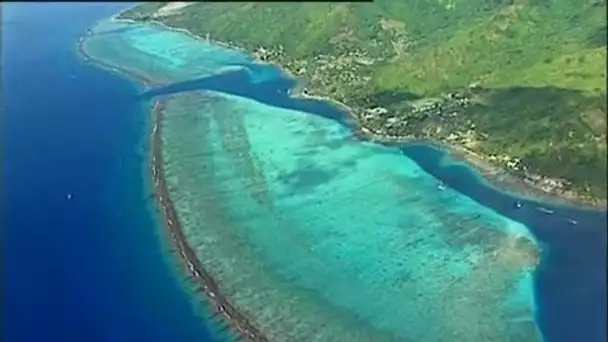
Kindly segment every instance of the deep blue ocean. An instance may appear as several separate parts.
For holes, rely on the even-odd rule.
[[[155,223],[149,194],[142,177],[146,177],[147,107],[137,96],[140,91],[136,85],[116,75],[83,63],[75,53],[76,41],[94,21],[111,15],[129,4],[12,3],[3,5],[2,58],[2,80],[5,111],[2,116],[3,176],[3,204],[4,297],[4,341],[113,341],[145,341],[198,342],[210,340],[202,318],[195,315],[188,296],[180,286],[180,274],[170,262],[161,242],[163,237]]]
[[[203,318],[196,316],[188,295],[181,287],[181,276],[162,242],[162,232],[155,221],[154,210],[146,183],[148,116],[147,100],[154,92],[143,94],[139,86],[116,75],[83,63],[75,53],[76,41],[95,21],[112,14],[130,4],[12,4],[3,4],[2,57],[3,108],[1,142],[4,149],[2,168],[2,217],[4,262],[4,336],[6,341],[210,341]],[[446,184],[501,213],[528,225],[546,251],[536,278],[538,319],[547,342],[585,342],[606,341],[606,214],[531,202],[513,197],[487,186],[467,166],[442,164],[443,152],[425,144],[413,144],[402,148],[405,153]],[[159,90],[159,94],[188,89],[213,89],[249,97],[272,105],[302,110],[338,119],[343,115],[327,104],[289,98],[286,91],[295,84],[284,78],[253,84],[244,71],[176,85]],[[553,210],[553,215],[537,210],[538,206]],[[514,201],[523,202],[523,208],[515,209]],[[575,226],[568,219],[578,221]]]

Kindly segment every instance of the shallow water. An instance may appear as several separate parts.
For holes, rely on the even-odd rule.
[[[198,43],[194,49],[192,43],[198,41],[187,35],[173,31],[164,30],[164,34],[158,36],[159,28],[133,25],[126,25],[122,23],[107,20],[101,21],[91,29],[92,33],[85,42],[87,51],[93,55],[112,56],[103,61],[114,65],[121,69],[133,69],[166,82],[176,82],[221,73],[234,64],[251,63],[251,58],[244,54],[211,44]]]
[[[532,261],[519,236],[530,236],[524,227],[449,189],[438,191],[436,180],[395,149],[356,141],[345,127],[329,119],[271,107],[247,99],[215,93],[208,95],[191,93],[168,100],[164,125],[165,168],[168,184],[190,242],[205,267],[210,270],[236,305],[248,313],[262,330],[276,338],[282,336],[291,341],[324,341],[331,340],[366,341],[401,340],[428,341],[471,340],[482,337],[486,340],[534,341],[532,282],[525,268]],[[477,328],[467,323],[472,320],[478,322]]]
[[[286,96],[286,82],[277,77],[276,68],[253,64],[247,56],[170,31],[152,28],[121,29],[121,25],[104,23],[94,30],[103,33],[86,40],[86,50],[97,58],[121,67],[143,72],[169,86],[146,93],[144,97],[174,93],[167,102],[163,142],[167,180],[190,243],[225,292],[269,337],[311,341],[315,340],[512,341],[540,340],[534,317],[536,304],[533,278],[528,266],[536,261],[537,246],[561,248],[536,239],[529,227],[506,216],[515,217],[522,222],[536,222],[527,210],[515,212],[502,202],[516,200],[470,179],[471,171],[446,173],[452,166],[440,157],[425,158],[417,144],[398,149],[356,140],[343,120],[330,120],[342,114],[319,102],[295,100]],[[553,331],[543,313],[545,338]],[[438,189],[438,178],[446,183],[445,190]],[[199,88],[215,90],[183,92]]]

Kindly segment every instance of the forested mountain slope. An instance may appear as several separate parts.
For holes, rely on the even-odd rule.
[[[159,21],[173,27],[185,28],[196,34],[243,47],[255,52],[260,58],[277,62],[307,82],[307,92],[332,97],[350,106],[363,127],[379,136],[406,138],[429,138],[469,150],[491,164],[502,167],[547,191],[590,201],[606,201],[606,0],[376,0],[371,3],[202,3],[176,5],[168,9],[164,3],[147,3],[123,13],[122,18]]]

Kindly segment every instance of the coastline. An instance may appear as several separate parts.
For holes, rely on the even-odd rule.
[[[608,205],[606,200],[599,200],[582,198],[571,192],[548,192],[539,185],[517,176],[498,166],[493,165],[478,154],[460,145],[451,144],[438,140],[413,137],[388,137],[378,134],[363,126],[357,125],[357,134],[359,138],[384,144],[391,145],[424,143],[432,145],[443,151],[455,162],[463,162],[468,167],[474,170],[490,187],[514,197],[546,204],[570,208],[603,212],[607,210]],[[359,124],[355,115],[351,117]]]
[[[234,43],[218,41],[213,39],[205,39],[187,29],[171,27],[157,20],[150,20],[143,23],[182,33],[187,35],[199,41],[209,42],[245,53],[253,58],[256,63],[272,65],[280,69],[284,75],[297,81],[298,85],[288,94],[294,98],[299,98],[326,101],[342,110],[353,123],[354,134],[361,139],[387,144],[398,144],[424,141],[449,151],[449,155],[455,159],[464,161],[481,174],[484,179],[492,186],[513,196],[529,200],[539,200],[554,205],[579,208],[587,210],[604,211],[608,208],[608,200],[583,197],[570,190],[546,190],[540,182],[529,178],[516,175],[509,171],[486,160],[480,155],[463,146],[429,138],[386,136],[375,132],[364,125],[355,113],[355,109],[342,102],[326,96],[309,94],[303,91],[301,85],[302,81],[289,70],[277,62],[260,59],[252,52]],[[138,24],[142,23],[136,20],[115,18],[114,20]]]
[[[187,267],[190,275],[196,279],[198,284],[201,284],[206,296],[203,300],[211,302],[216,310],[212,317],[217,317],[228,322],[231,330],[236,331],[247,340],[258,341],[265,341],[261,333],[257,337],[253,331],[246,328],[248,323],[247,318],[236,311],[225,298],[219,295],[218,285],[202,268],[191,248],[189,247],[179,224],[179,219],[164,183],[162,156],[162,147],[160,141],[158,145],[152,144],[151,160],[152,172],[154,183],[155,196],[158,208],[163,210],[162,214],[164,222],[171,237],[171,243],[175,244],[179,253],[180,263]],[[430,142],[441,148],[447,148],[450,155],[454,155],[456,160],[462,160],[468,163],[474,168],[481,171],[480,174],[492,184],[507,184],[497,179],[504,171],[492,166],[476,154],[458,146],[446,145],[440,142],[421,140],[417,140],[421,142]],[[327,97],[297,93],[292,96],[297,97],[328,101],[342,105],[348,109],[347,116],[357,122],[355,129],[362,131],[361,139],[371,139],[379,142],[392,143],[396,144],[406,142],[416,143],[416,139],[392,139],[375,135],[369,131],[365,132],[366,128],[361,126],[357,118],[346,105]],[[152,106],[153,124],[150,125],[150,138],[154,143],[161,140],[161,127],[164,100],[155,100]],[[150,84],[151,80],[147,80],[142,76],[108,65],[104,66],[102,62],[90,59],[91,63],[124,75],[139,82]],[[271,64],[280,67],[277,63],[266,63]],[[86,57],[84,50],[79,51]],[[244,319],[244,324],[239,320]]]
[[[257,64],[270,65],[275,67],[281,71],[281,73],[287,77],[297,81],[298,85],[290,91],[289,95],[293,98],[299,98],[329,102],[338,107],[354,119],[357,117],[351,114],[354,110],[344,103],[327,96],[308,94],[302,91],[301,80],[289,70],[279,63],[260,59],[252,52],[236,44],[212,39],[207,39],[195,34],[188,29],[172,27],[167,25],[162,22],[155,20],[149,20],[144,23],[145,25],[156,26],[166,30],[182,33],[198,41],[215,44],[226,48],[238,51],[251,57]],[[111,17],[110,20],[114,22],[119,22],[140,25],[143,24],[137,20],[118,18],[122,13],[122,12]]]
[[[546,191],[542,186],[522,177],[513,174],[508,170],[492,164],[476,153],[461,145],[453,144],[438,139],[401,136],[387,136],[376,132],[364,125],[356,114],[354,109],[339,101],[325,96],[307,94],[299,91],[292,96],[296,98],[312,99],[329,102],[343,111],[352,123],[353,134],[362,140],[375,142],[387,145],[393,145],[423,143],[427,143],[447,152],[447,155],[455,161],[462,161],[479,174],[488,185],[515,197],[521,198],[525,200],[541,201],[551,205],[555,205],[595,211],[606,211],[608,207],[608,200],[583,198],[570,191]],[[287,72],[288,76],[297,79],[291,73]],[[280,67],[277,63],[269,63]]]
[[[227,48],[238,51],[253,57],[251,53],[244,48],[237,45],[226,42],[219,41],[212,39],[206,39],[197,35],[193,33],[189,30],[182,28],[178,28],[172,27],[167,25],[162,22],[155,20],[149,20],[144,23],[145,25],[156,26],[166,30],[177,32],[187,35],[192,38],[198,41],[211,43]],[[121,22],[131,24],[141,25],[142,22],[135,20],[131,19],[117,18],[123,13],[121,12],[109,18],[110,21],[115,22]]]
[[[161,126],[165,100],[155,100],[151,106],[152,128],[150,133],[151,147],[149,154],[152,178],[156,202],[162,213],[164,224],[169,236],[179,255],[179,259],[189,274],[201,288],[206,298],[202,299],[211,303],[214,309],[212,317],[219,316],[240,336],[245,340],[259,342],[266,342],[267,340],[245,315],[239,312],[220,291],[217,283],[211,276],[200,264],[193,249],[189,246],[181,227],[177,213],[172,202],[165,182],[163,166]],[[85,37],[78,40],[77,49],[78,55],[91,64],[116,73],[131,80],[149,87],[153,84],[153,80],[133,71],[120,69],[112,65],[94,59],[86,53],[83,45]]]
[[[356,114],[356,110],[344,103],[327,96],[306,93],[301,85],[303,81],[292,73],[289,69],[275,61],[261,59],[253,52],[232,42],[226,42],[215,40],[211,38],[206,39],[184,28],[171,27],[156,19],[143,22],[131,19],[119,19],[117,14],[112,20],[130,23],[150,25],[185,34],[199,41],[209,42],[247,54],[257,63],[275,66],[286,76],[297,81],[297,85],[288,95],[294,98],[299,98],[325,101],[335,106],[344,112],[348,118],[352,120],[354,133],[358,138],[368,141],[373,141],[384,144],[394,144],[418,142],[427,142],[447,151],[456,160],[462,160],[475,170],[479,172],[490,185],[515,197],[519,197],[525,200],[533,200],[545,202],[551,205],[564,206],[596,211],[606,211],[608,207],[608,198],[593,198],[582,196],[571,190],[564,190],[560,188],[548,189],[544,188],[542,181],[546,178],[540,175],[530,175],[522,176],[514,174],[507,169],[493,164],[482,156],[464,146],[428,137],[423,138],[417,137],[386,136],[378,133],[363,124]],[[539,176],[538,180],[529,176]]]
[[[607,199],[602,200],[582,198],[574,193],[568,191],[550,192],[543,189],[541,185],[517,176],[506,170],[487,161],[480,155],[461,145],[448,143],[443,141],[434,139],[402,136],[388,136],[380,134],[365,126],[356,114],[354,109],[339,101],[322,95],[312,95],[298,91],[289,96],[296,98],[311,99],[328,102],[343,111],[352,124],[353,135],[364,141],[370,141],[391,146],[397,146],[404,144],[426,143],[446,152],[447,156],[457,162],[461,161],[478,173],[489,186],[524,200],[540,201],[550,205],[562,206],[594,211],[606,211],[608,207]],[[287,71],[286,75],[297,80],[297,78]],[[281,68],[278,63],[266,63],[274,65]]]
[[[435,143],[441,148],[447,148],[449,152],[450,157],[456,161],[462,160],[466,162],[468,166],[476,170],[488,183],[488,185],[515,197],[521,198],[525,200],[539,201],[547,204],[573,208],[578,209],[596,211],[606,211],[608,205],[606,201],[594,200],[583,198],[569,191],[553,192],[546,191],[536,184],[532,183],[521,177],[516,176],[501,168],[493,165],[485,160],[479,155],[463,147],[456,145],[448,145],[441,142]]]

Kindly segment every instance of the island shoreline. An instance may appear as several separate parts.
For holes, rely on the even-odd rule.
[[[260,330],[255,327],[246,316],[237,310],[220,291],[218,284],[204,268],[200,263],[194,251],[187,242],[174,205],[170,198],[164,175],[162,148],[162,120],[166,99],[156,99],[151,106],[152,126],[149,136],[151,143],[149,154],[149,162],[151,167],[152,185],[154,191],[157,207],[161,210],[165,227],[169,237],[178,252],[181,262],[190,275],[201,288],[206,298],[204,299],[212,304],[214,310],[213,315],[219,315],[230,327],[235,332],[245,340],[257,342],[266,342],[267,340]],[[78,55],[91,64],[121,75],[131,81],[135,81],[149,87],[153,84],[153,80],[130,70],[120,69],[113,65],[98,60],[89,55],[84,48],[84,37],[78,40],[77,49]]]
[[[142,25],[147,25],[185,34],[196,40],[214,44],[245,53],[253,58],[256,63],[276,66],[286,77],[296,80],[297,84],[288,95],[294,98],[299,98],[325,101],[336,107],[343,112],[347,118],[351,120],[354,135],[365,141],[371,141],[387,145],[396,145],[406,143],[427,142],[445,151],[456,160],[463,160],[473,169],[477,171],[490,186],[509,195],[526,200],[541,202],[552,205],[595,211],[606,211],[608,207],[608,199],[590,199],[581,197],[573,193],[558,191],[547,191],[540,185],[513,174],[504,168],[492,164],[476,153],[463,146],[449,143],[439,140],[429,138],[386,136],[375,132],[363,124],[353,108],[342,102],[326,96],[308,94],[302,91],[301,86],[303,81],[282,65],[277,62],[259,59],[254,53],[234,43],[220,41],[212,39],[206,39],[184,28],[171,27],[160,21],[154,20],[142,21],[120,18],[121,12],[112,17],[111,21]]]
[[[164,175],[162,147],[162,121],[167,98],[154,100],[151,106],[152,126],[149,138],[151,142],[150,159],[151,171],[156,202],[158,207],[162,212],[165,226],[183,264],[188,270],[190,276],[201,286],[206,298],[214,307],[214,315],[218,315],[238,334],[244,339],[252,341],[268,341],[262,332],[256,328],[246,316],[237,310],[221,292],[217,282],[211,276],[201,265],[194,251],[188,244],[178,216],[167,187]],[[372,141],[388,144],[396,144],[408,142],[429,142],[443,148],[444,147],[452,154],[461,153],[464,159],[475,168],[482,171],[483,176],[494,184],[484,173],[497,170],[482,161],[473,162],[468,154],[470,151],[447,145],[440,141],[416,139],[392,139],[381,136],[376,136],[364,127],[351,108],[340,102],[327,97],[310,95],[296,91],[291,97],[327,101],[341,108],[349,118],[353,120],[353,133],[363,140]],[[81,38],[78,43],[77,52],[89,62],[100,67],[125,76],[129,79],[141,83],[146,87],[150,87],[154,81],[134,71],[122,69],[110,64],[96,60],[86,53],[84,46],[85,38]],[[261,61],[266,64],[271,64],[281,69],[289,77],[298,79],[277,63]],[[137,21],[113,18],[111,20],[133,23],[140,25]],[[187,30],[173,28],[160,24],[165,29],[183,32]],[[228,44],[222,44],[232,49],[235,48]],[[193,37],[199,37],[190,33]]]

